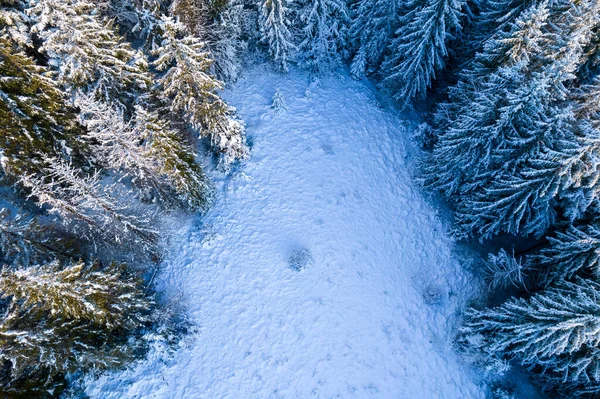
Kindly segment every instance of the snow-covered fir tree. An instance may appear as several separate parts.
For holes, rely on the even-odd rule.
[[[145,57],[119,36],[113,26],[99,14],[95,3],[85,0],[40,0],[28,11],[37,22],[32,29],[43,41],[42,50],[50,59],[49,64],[58,70],[58,80],[68,89],[81,89],[95,94],[97,98],[110,102],[121,102],[124,106],[131,103],[139,93],[149,89],[152,80]]]
[[[186,205],[189,210],[206,210],[212,197],[212,186],[197,162],[194,152],[183,142],[175,131],[169,128],[165,122],[155,113],[138,106],[136,110],[133,125],[134,135],[142,140],[144,144],[144,154],[153,161],[156,172],[165,177],[170,187],[172,187],[180,201]]]
[[[557,213],[572,220],[580,216],[593,200],[596,134],[591,130],[584,134],[573,112],[574,105],[567,97],[567,88],[575,79],[574,73],[585,59],[584,48],[598,22],[598,6],[591,1],[578,6],[559,4],[550,9],[546,2],[534,6],[514,23],[511,33],[492,39],[471,69],[463,74],[462,80],[451,92],[452,103],[442,106],[438,112],[439,140],[428,173],[431,185],[449,194],[461,193],[458,209],[458,220],[465,234],[476,234],[486,237],[502,232],[541,235],[554,223]]]
[[[168,17],[164,17],[161,22],[162,40],[160,47],[156,48],[153,52],[157,57],[153,64],[163,74],[157,81],[160,92],[166,99],[172,112],[181,115],[192,127],[198,131],[201,137],[210,137],[211,144],[215,152],[219,155],[221,164],[226,167],[237,159],[243,159],[247,157],[248,151],[245,141],[244,126],[235,118],[234,110],[225,103],[217,94],[217,90],[222,89],[222,83],[208,72],[212,61],[204,50],[204,43],[195,37],[186,34],[185,26]]]
[[[242,22],[244,7],[242,0],[213,1],[209,2],[196,0],[176,0],[171,7],[173,15],[177,16],[192,34],[203,41],[210,56],[214,61],[209,72],[226,81],[234,81],[241,71],[242,54],[247,49],[247,43],[242,37]]]
[[[442,70],[445,64],[445,58],[448,54],[448,42],[456,32],[460,30],[461,11],[464,6],[464,1],[458,0],[415,0],[406,5],[399,22],[399,27],[395,33],[395,37],[389,45],[389,53],[381,67],[384,85],[403,106],[408,106],[412,100],[423,97],[438,73]]]
[[[527,299],[511,299],[499,307],[482,310],[471,310],[467,313],[466,332],[472,336],[479,335],[483,336],[485,350],[490,353],[502,353],[519,361],[531,370],[542,375],[550,386],[568,389],[571,395],[599,393],[600,358],[598,326],[600,325],[600,303],[598,295],[600,285],[594,282],[577,279],[572,282],[563,281],[550,288]]]
[[[393,36],[398,27],[401,5],[398,0],[360,0],[353,4],[351,13],[352,21],[349,30],[349,41],[355,53],[352,58],[350,69],[352,76],[357,79],[377,71]]]
[[[18,44],[4,35],[0,37],[0,78],[0,123],[2,127],[2,134],[0,138],[0,166],[5,175],[15,180],[24,173],[36,173],[40,171],[41,155],[62,157],[66,159],[74,159],[84,146],[79,137],[81,129],[76,120],[74,111],[68,106],[67,97],[56,85],[46,69],[38,65],[19,48]]]
[[[145,295],[140,278],[117,263],[102,266],[97,264],[87,265],[81,262],[67,265],[52,262],[25,268],[3,269],[0,273],[0,295],[5,302],[5,311],[0,321],[0,356],[8,370],[0,384],[3,392],[8,395],[36,397],[49,390],[59,394],[64,385],[64,375],[78,371],[101,371],[111,367],[124,365],[127,360],[133,358],[138,347],[142,344],[139,339],[141,328],[148,324],[152,301]]]
[[[25,12],[27,4],[24,0],[0,0],[0,35],[5,36],[13,42],[20,46],[21,49],[30,48],[33,46],[32,40],[30,32],[29,19]]]
[[[127,243],[134,244],[144,251],[154,251],[157,234],[156,230],[150,226],[150,218],[153,214],[146,214],[138,215],[132,214],[130,209],[118,201],[115,196],[110,195],[109,186],[100,184],[100,177],[98,172],[87,176],[81,171],[72,167],[68,162],[55,158],[47,157],[43,159],[45,172],[43,176],[25,175],[21,177],[20,183],[31,192],[39,206],[47,206],[50,212],[59,216],[63,222],[67,226],[74,232],[90,240],[99,239],[117,244]]]
[[[298,51],[301,64],[311,70],[318,71],[334,67],[340,64],[346,46],[347,26],[349,19],[348,11],[344,0],[309,0],[301,11],[300,19],[302,23],[302,40],[299,45]]]
[[[52,261],[57,259],[68,260],[76,256],[73,240],[66,237],[61,237],[56,234],[52,226],[39,223],[37,219],[22,212],[18,212],[3,208],[0,212],[0,264],[12,267],[26,267],[32,264],[38,264]]]
[[[282,93],[281,93],[280,89],[277,89],[273,97],[271,105],[271,109],[276,113],[282,113],[288,110],[289,110],[289,108]]]
[[[261,35],[261,39],[267,44],[269,53],[273,59],[280,67],[283,71],[287,71],[289,61],[296,46],[294,45],[290,30],[291,23],[289,19],[289,10],[286,0],[262,0],[259,6],[261,10],[259,24]]]
[[[155,201],[168,208],[173,206],[176,202],[181,202],[192,209],[205,209],[210,190],[207,180],[192,154],[176,133],[154,112],[147,111],[141,106],[136,106],[133,120],[125,122],[124,115],[120,110],[105,103],[94,100],[91,96],[79,95],[74,102],[80,109],[79,118],[87,130],[84,137],[90,142],[90,146],[98,161],[106,169],[110,169],[131,180],[132,184],[139,188],[141,199]],[[177,201],[178,196],[182,201]]]
[[[488,259],[486,263],[486,270],[489,283],[491,289],[509,288],[526,289],[530,271],[528,266],[522,258],[516,258],[513,252],[511,256],[502,248],[496,255],[492,254],[488,254]]]
[[[572,279],[576,276],[593,276],[597,279],[600,274],[600,231],[595,221],[577,226],[571,225],[558,231],[552,236],[548,237],[550,245],[545,247],[538,253],[530,256],[529,263],[536,267],[543,278],[542,283],[546,285]]]

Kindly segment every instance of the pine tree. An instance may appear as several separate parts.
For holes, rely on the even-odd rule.
[[[447,42],[460,28],[461,10],[464,6],[464,1],[456,0],[415,0],[408,5],[407,9],[401,18],[400,28],[396,32],[395,39],[391,42],[389,48],[390,52],[381,67],[384,86],[391,90],[395,99],[401,102],[402,106],[408,106],[413,99],[422,98],[439,72],[444,66],[444,58],[448,55]]]
[[[45,68],[39,66],[19,48],[16,43],[2,35],[0,39],[0,76],[4,77],[0,81],[0,121],[3,131],[0,137],[0,165],[4,173],[13,180],[25,173],[29,174],[39,172],[41,161],[40,154],[61,157],[72,160],[85,149],[78,137],[82,129],[77,125],[73,110],[68,107],[65,94],[57,87]]]
[[[220,163],[226,167],[237,159],[247,158],[248,152],[245,141],[243,125],[233,117],[233,110],[217,95],[217,90],[222,89],[222,84],[207,72],[212,62],[203,50],[204,44],[194,36],[184,35],[185,29],[181,24],[165,17],[162,21],[163,40],[160,47],[155,50],[154,54],[158,57],[154,62],[155,67],[164,73],[157,82],[161,93],[167,100],[173,113],[182,114],[194,129],[198,130],[201,137],[210,137],[211,143],[215,151],[220,157]]]
[[[397,0],[361,0],[354,3],[352,11],[352,21],[349,31],[350,40],[351,44],[356,50],[351,63],[351,73],[354,78],[359,79],[368,74],[372,74],[378,70],[386,50],[389,46],[394,33],[398,27],[401,6]]]
[[[4,269],[0,272],[0,294],[7,304],[6,312],[0,323],[0,358],[9,364],[11,376],[3,381],[2,391],[10,395],[26,393],[29,387],[31,395],[55,388],[66,374],[78,371],[100,371],[119,366],[135,355],[136,347],[142,345],[138,340],[141,328],[148,324],[152,302],[144,293],[141,280],[133,274],[126,272],[123,266],[114,263],[104,267],[79,263],[63,266],[56,262],[12,270]],[[45,386],[36,386],[33,382],[41,380]]]
[[[570,390],[572,395],[578,391],[582,393],[591,388],[597,392],[600,385],[600,362],[598,345],[600,344],[600,301],[598,295],[600,287],[597,283],[576,278],[574,282],[562,282],[542,292],[535,294],[529,299],[511,299],[499,307],[481,310],[471,310],[467,313],[466,332],[471,335],[482,335],[485,339],[485,350],[490,353],[503,353],[518,360],[532,371],[545,376],[549,384]]]
[[[289,28],[291,24],[288,18],[288,9],[286,0],[262,0],[260,5],[261,11],[259,23],[262,41],[267,42],[269,52],[274,61],[278,64],[283,71],[287,71],[288,67],[288,63],[291,57],[291,53],[295,49]]]
[[[329,68],[334,67],[340,63],[346,44],[346,26],[349,21],[349,18],[345,3],[341,0],[310,0],[302,12],[301,19],[303,24],[302,35],[303,39],[299,46],[299,56],[303,65],[314,71],[318,71]]]

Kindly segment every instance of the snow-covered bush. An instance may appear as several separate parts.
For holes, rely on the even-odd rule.
[[[272,110],[277,113],[281,113],[286,111],[290,109],[289,108],[283,96],[283,95],[279,89],[277,89],[275,94],[274,94],[272,102],[271,107]]]
[[[290,267],[294,270],[299,271],[303,270],[308,267],[310,267],[314,264],[314,260],[310,251],[306,248],[302,248],[300,249],[294,250],[288,261]]]

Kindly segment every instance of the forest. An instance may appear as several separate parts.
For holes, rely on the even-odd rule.
[[[221,94],[253,64],[266,63],[281,75],[300,67],[316,79],[346,68],[355,80],[367,79],[392,100],[398,111],[421,121],[415,138],[422,150],[417,179],[422,189],[452,211],[452,236],[483,254],[473,265],[489,287],[486,297],[465,311],[455,345],[478,359],[477,366],[500,373],[513,364],[549,397],[600,397],[600,0],[0,0],[0,396],[9,398],[83,397],[82,378],[125,367],[149,353],[148,335],[159,336],[174,348],[190,327],[181,311],[160,299],[153,280],[166,254],[161,215],[204,214],[214,202],[217,193],[205,165],[226,174],[238,170],[252,153],[243,120]],[[500,385],[489,394],[498,399],[517,397]]]

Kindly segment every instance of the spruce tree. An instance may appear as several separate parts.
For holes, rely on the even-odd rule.
[[[574,83],[576,70],[585,60],[584,48],[598,22],[598,5],[591,1],[577,5],[555,4],[550,9],[546,2],[534,6],[513,24],[512,32],[492,39],[479,59],[451,92],[452,102],[441,107],[437,117],[439,124],[439,141],[427,172],[430,184],[448,194],[459,193],[458,220],[464,233],[487,237],[501,233],[542,235],[558,217],[573,220],[581,216],[594,198],[596,133],[579,122],[575,113],[575,105],[568,95],[568,88]]]
[[[94,94],[97,98],[107,102],[118,102],[124,107],[134,102],[139,93],[150,88],[152,78],[148,71],[148,66],[143,54],[135,50],[119,36],[110,22],[102,18],[95,3],[85,0],[41,0],[28,11],[37,21],[32,30],[44,41],[40,50],[50,58],[50,64],[58,70],[58,81],[70,90],[79,89]]]
[[[416,0],[409,3],[404,11],[399,24],[399,28],[395,33],[395,37],[389,46],[389,53],[382,65],[381,72],[383,79],[383,84],[403,106],[408,106],[412,100],[423,97],[438,73],[443,69],[448,51],[447,43],[454,34],[460,30],[461,10],[464,6],[464,1],[458,0]]]
[[[548,289],[536,294],[527,299],[511,299],[495,308],[468,311],[465,332],[473,337],[478,335],[484,337],[483,349],[490,354],[504,354],[519,361],[533,372],[544,377],[551,387],[568,390],[570,395],[600,392],[600,351],[598,347],[600,343],[600,299],[598,295],[600,287],[597,283],[580,279],[570,282],[560,282]]]
[[[353,77],[357,79],[361,78],[367,74],[372,74],[378,70],[386,50],[389,46],[394,33],[398,27],[401,5],[397,0],[361,0],[353,3],[352,14],[352,21],[349,30],[350,42],[355,51],[351,64],[351,73]]]
[[[73,240],[65,236],[59,236],[54,228],[50,225],[39,223],[38,219],[23,212],[13,212],[3,207],[0,211],[0,265],[15,267],[24,267],[34,264],[49,262],[56,259],[68,260],[76,256],[75,246]]]
[[[33,46],[28,18],[25,12],[26,4],[24,0],[0,0],[0,34],[19,46],[20,49],[29,48]]]
[[[292,41],[291,33],[289,29],[291,24],[288,16],[289,12],[286,0],[262,0],[259,7],[261,8],[259,23],[262,41],[267,43],[269,53],[273,59],[280,67],[283,71],[287,71],[290,58],[295,47]]]
[[[190,210],[206,210],[212,198],[212,187],[208,179],[196,161],[193,151],[181,141],[178,134],[167,125],[156,113],[150,112],[141,107],[137,107],[133,127],[136,137],[140,137],[144,143],[144,155],[155,162],[156,173],[166,177],[169,186],[173,188],[178,197]]]
[[[73,110],[68,106],[66,95],[58,88],[46,69],[38,65],[20,49],[17,44],[5,36],[0,36],[0,76],[4,77],[0,81],[0,121],[3,131],[0,137],[0,165],[5,175],[14,181],[23,174],[40,173],[41,155],[61,157],[72,160],[83,151],[84,145],[78,137],[82,130],[76,122]]]
[[[591,276],[596,279],[600,276],[600,232],[596,221],[580,225],[571,225],[559,230],[552,236],[548,237],[549,244],[538,253],[530,256],[528,262],[536,267],[543,278],[542,283],[546,285],[572,279],[577,276]]]
[[[57,261],[43,265],[14,269],[3,269],[0,273],[0,293],[6,304],[6,312],[0,323],[0,357],[9,367],[9,377],[2,380],[2,391],[9,395],[39,395],[48,390],[59,388],[66,375],[79,371],[91,371],[96,372],[124,365],[125,361],[132,359],[141,343],[139,339],[141,328],[148,324],[152,301],[145,294],[139,277],[126,271],[123,266],[113,263],[106,266],[77,263],[61,266]]]
[[[120,110],[102,102],[98,102],[89,96],[79,95],[74,103],[79,107],[81,123],[88,129],[85,136],[99,162],[105,170],[112,170],[138,188],[140,199],[147,201],[155,201],[167,208],[171,208],[178,202],[194,210],[205,209],[210,195],[210,186],[200,167],[195,161],[195,157],[173,130],[155,112],[147,111],[140,105],[135,107],[134,117],[128,123]]]
[[[302,64],[311,70],[316,71],[322,70],[333,67],[339,64],[346,46],[346,26],[349,21],[349,18],[345,3],[341,0],[309,0],[305,7],[301,12],[301,20],[303,25],[302,32],[303,39],[299,46],[299,56]]]
[[[212,1],[188,0],[177,0],[171,5],[172,14],[177,17],[186,26],[190,33],[204,42],[206,50],[214,61],[209,72],[226,81],[234,81],[242,70],[241,57],[247,46],[242,37],[242,21],[244,6],[241,0],[224,0]]]
[[[205,51],[203,42],[192,36],[185,34],[185,29],[183,25],[165,16],[160,24],[163,37],[161,45],[152,52],[158,57],[153,64],[163,74],[158,80],[157,84],[161,94],[166,99],[171,111],[176,114],[181,114],[190,125],[199,132],[201,137],[210,137],[211,144],[214,150],[219,156],[221,165],[228,167],[234,160],[247,158],[248,150],[246,146],[243,126],[233,115],[234,110],[225,103],[217,94],[217,90],[222,89],[222,83],[209,74],[208,70],[212,62]]]
[[[125,206],[116,199],[118,196],[110,194],[110,186],[100,184],[99,172],[89,175],[72,167],[69,163],[59,159],[47,157],[43,159],[44,165],[44,176],[27,175],[21,176],[20,183],[29,190],[39,206],[48,206],[49,212],[59,216],[64,224],[75,233],[92,240],[99,239],[117,244],[127,243],[147,252],[154,252],[157,233],[150,225],[151,214],[135,215]]]

